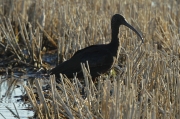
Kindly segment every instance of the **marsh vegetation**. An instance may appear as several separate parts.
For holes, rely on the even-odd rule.
[[[52,118],[56,119],[61,118],[93,118],[116,119],[135,118],[133,119],[146,118],[176,118],[180,117],[180,74],[179,76],[180,63],[179,59],[180,53],[180,37],[179,33],[180,21],[179,17],[180,13],[180,7],[179,0],[174,1],[166,0],[111,0],[93,0],[89,1],[81,0],[33,0],[0,0],[0,76],[0,84],[6,80],[10,81],[14,86],[20,79],[28,78],[33,85],[27,85],[21,84],[24,88],[28,97],[28,101],[35,113],[34,117],[39,118]],[[111,39],[111,33],[110,22],[112,15],[117,13],[122,14],[131,25],[141,32],[144,38],[144,43],[142,44],[136,34],[127,28],[122,26],[119,33],[119,37],[121,45],[118,62],[116,64],[122,68],[114,67],[111,71],[101,75],[96,82],[92,82],[91,76],[89,74],[88,68],[82,65],[84,76],[84,80],[75,78],[69,79],[62,75],[60,79],[61,83],[56,83],[54,76],[48,76],[48,70],[54,67],[60,63],[68,59],[78,50],[94,44],[102,44],[109,43]],[[50,88],[46,91],[42,89],[42,84],[49,84]],[[82,95],[81,89],[84,85],[85,98]],[[20,77],[16,78],[15,74],[20,75]],[[10,93],[13,88],[8,88]]]

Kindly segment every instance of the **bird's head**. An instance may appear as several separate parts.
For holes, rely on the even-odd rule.
[[[112,16],[111,23],[112,29],[114,27],[118,27],[118,29],[120,25],[124,25],[131,29],[132,30],[141,38],[141,39],[143,43],[143,38],[141,34],[132,26],[129,24],[123,16],[119,14],[116,14]]]
[[[118,14],[117,14],[113,15],[113,16],[111,20],[112,25],[117,25],[118,26],[123,25],[127,23],[125,19],[122,15]]]

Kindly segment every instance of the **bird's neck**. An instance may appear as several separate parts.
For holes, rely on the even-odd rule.
[[[109,45],[111,50],[113,50],[111,52],[113,55],[114,56],[117,58],[118,58],[119,50],[120,43],[119,40],[118,36],[119,32],[119,26],[114,26],[112,30],[112,39]]]
[[[119,32],[119,26],[118,25],[114,25],[113,23],[112,28],[111,32],[112,30],[111,36],[112,34],[111,39],[112,37],[111,44],[113,44],[115,47],[116,45],[116,49],[119,45],[119,40],[118,36]]]
[[[117,42],[117,38],[119,42],[118,36],[119,32],[119,26],[113,26],[111,31],[112,31],[111,35],[113,36],[111,36],[112,38],[111,42]]]
[[[111,50],[112,55],[116,57],[118,56],[119,48],[120,45],[119,38],[115,39],[117,40],[112,40],[109,45],[109,46]]]

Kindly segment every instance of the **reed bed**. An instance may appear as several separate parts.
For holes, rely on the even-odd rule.
[[[56,119],[61,118],[91,118],[120,119],[131,118],[136,119],[153,118],[172,119],[180,117],[180,79],[179,70],[180,66],[179,58],[180,54],[179,43],[179,29],[180,21],[178,16],[180,15],[180,6],[179,1],[161,0],[129,0],[98,0],[100,1],[93,0],[89,1],[79,0],[74,1],[54,0],[39,0],[41,1],[31,0],[26,1],[18,0],[14,1],[8,0],[0,0],[2,4],[0,7],[0,48],[2,52],[0,60],[2,69],[8,70],[19,65],[22,70],[26,70],[30,67],[34,70],[38,70],[42,68],[47,70],[60,63],[68,59],[78,50],[94,44],[101,44],[108,43],[111,38],[110,20],[112,15],[116,13],[122,14],[132,26],[142,32],[144,39],[143,45],[139,38],[130,30],[125,27],[121,26],[119,36],[121,43],[121,49],[119,55],[119,59],[116,66],[111,71],[101,75],[95,83],[93,83],[87,67],[82,64],[84,76],[83,83],[81,79],[74,78],[69,80],[65,76],[61,75],[61,83],[56,83],[55,76],[35,78],[35,86],[37,90],[38,100],[34,94],[32,85],[24,86],[30,102],[35,113],[35,118],[52,118]],[[45,80],[50,86],[50,89],[46,92],[42,90],[42,85],[41,80]],[[85,98],[83,97],[81,91],[84,85]],[[49,58],[45,57],[48,52]],[[120,69],[118,65],[122,66]]]

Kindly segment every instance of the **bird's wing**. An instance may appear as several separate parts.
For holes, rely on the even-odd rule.
[[[107,49],[99,47],[97,48],[93,48],[85,50],[82,54],[83,54],[81,58],[80,57],[80,62],[82,63],[86,63],[86,61],[88,61],[89,67],[99,67],[107,65],[113,65],[111,64],[115,61],[114,60],[112,55]]]
[[[80,50],[74,54],[72,58],[64,62],[53,69],[51,70],[52,74],[60,73],[68,75],[72,75],[74,73],[81,73],[81,67],[80,63],[85,63],[86,65],[86,61],[88,61],[89,67],[91,72],[100,72],[98,73],[104,72],[111,68],[114,62],[114,58],[110,52],[104,47],[95,46],[91,46],[84,49]]]

